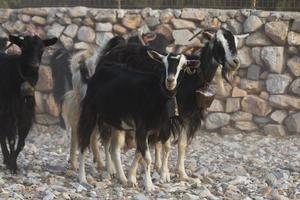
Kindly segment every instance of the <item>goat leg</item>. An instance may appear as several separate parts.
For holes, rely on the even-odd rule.
[[[114,165],[112,161],[111,155],[110,152],[111,143],[112,137],[109,137],[107,141],[104,142],[104,146],[106,158],[106,169],[111,176],[113,176],[116,172]]]
[[[189,179],[188,176],[185,171],[184,160],[185,162],[185,154],[187,143],[187,136],[185,131],[183,129],[179,135],[178,144],[178,158],[177,162],[176,171],[178,173],[180,180],[187,180]]]
[[[86,149],[84,150],[82,150],[79,155],[79,164],[80,162],[79,169],[79,182],[82,183],[87,183],[86,175],[85,170],[85,161]]]
[[[125,142],[125,132],[123,131],[116,131],[113,133],[113,137],[111,143],[111,149],[112,159],[116,168],[117,176],[119,180],[123,185],[127,185],[127,179],[124,172],[122,165],[121,158],[121,148],[124,146]]]
[[[135,157],[129,170],[128,175],[128,179],[129,185],[134,186],[132,187],[137,187],[137,183],[136,174],[139,164],[139,160],[140,161],[142,157],[140,153],[137,153],[136,152]]]
[[[162,164],[161,159],[161,150],[162,146],[160,142],[159,142],[155,144],[155,169],[158,171],[162,170],[161,169]]]
[[[163,160],[161,170],[161,181],[162,183],[169,182],[170,182],[170,175],[168,165],[168,160],[170,153],[171,147],[171,143],[169,138],[163,145]]]
[[[90,143],[94,158],[94,162],[96,162],[98,170],[102,170],[104,168],[104,164],[101,159],[99,146],[98,139],[99,135],[96,127],[93,131],[91,138],[91,139]]]
[[[6,165],[8,165],[9,157],[9,152],[7,148],[6,140],[5,136],[4,138],[1,138],[1,146],[3,157],[3,163]]]
[[[12,172],[10,173],[16,174],[17,172],[16,154],[15,145],[15,136],[16,135],[12,134],[8,137],[10,153],[8,164],[7,166],[10,171]]]

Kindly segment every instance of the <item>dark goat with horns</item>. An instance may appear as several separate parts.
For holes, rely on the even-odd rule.
[[[162,129],[168,129],[167,134],[172,128],[166,108],[167,102],[176,90],[178,76],[180,71],[186,67],[195,68],[199,65],[199,61],[187,60],[184,55],[174,55],[170,54],[164,55],[144,47],[137,46],[140,50],[141,58],[147,58],[143,60],[143,65],[151,65],[148,60],[158,63],[158,66],[163,69],[163,73],[159,75],[138,72],[131,70],[133,67],[121,64],[105,62],[100,62],[95,73],[88,82],[88,87],[86,95],[82,102],[82,109],[78,125],[79,145],[81,148],[80,171],[79,180],[85,183],[84,160],[84,153],[89,144],[91,135],[97,123],[100,130],[100,132],[104,124],[108,124],[119,130],[123,130],[122,123],[123,119],[132,119],[136,127],[136,132],[137,154],[143,158],[145,170],[145,184],[146,190],[151,191],[153,187],[150,174],[150,170],[151,158],[149,149],[148,138],[151,130]],[[114,160],[118,169],[122,169],[120,160]],[[113,158],[118,159],[119,155],[119,151],[114,151],[113,154],[117,154]],[[125,177],[124,172],[118,174]]]
[[[0,137],[1,147],[4,159],[4,162],[8,168],[15,174],[17,170],[17,158],[25,144],[25,140],[32,125],[34,116],[35,107],[34,88],[38,80],[38,72],[43,52],[45,47],[52,45],[57,42],[57,38],[45,40],[40,39],[38,36],[26,36],[24,37],[10,36],[9,41],[14,44],[15,44],[21,48],[21,55],[14,55],[0,54],[0,72],[1,76],[0,81]],[[18,135],[18,143],[15,149],[16,137]],[[7,140],[8,141],[9,151],[7,147]]]

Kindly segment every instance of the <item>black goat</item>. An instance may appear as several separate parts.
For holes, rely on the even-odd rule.
[[[28,36],[22,37],[10,36],[9,41],[20,47],[22,52],[21,55],[13,55],[1,54],[0,59],[0,72],[1,76],[0,81],[0,137],[1,147],[5,163],[8,169],[10,169],[15,174],[17,170],[17,165],[16,161],[18,156],[25,144],[25,140],[32,125],[34,114],[35,103],[34,94],[34,88],[38,80],[38,71],[44,49],[44,47],[52,45],[57,42],[57,38],[42,40],[37,36]],[[16,136],[18,136],[18,143],[16,149],[15,148]],[[9,151],[7,147],[7,142],[8,140]]]
[[[84,156],[85,150],[89,143],[92,132],[98,121],[98,126],[101,132],[104,123],[111,125],[117,129],[122,130],[123,126],[121,125],[123,120],[128,118],[133,119],[136,129],[136,133],[137,153],[143,157],[145,170],[145,186],[147,191],[151,191],[153,187],[150,174],[151,157],[148,143],[149,131],[164,128],[170,130],[172,125],[169,121],[169,117],[166,108],[166,104],[173,94],[177,84],[177,80],[180,70],[186,67],[197,67],[200,62],[187,60],[184,55],[162,55],[152,50],[143,47],[140,51],[140,55],[146,55],[158,63],[165,73],[159,76],[153,74],[141,73],[129,70],[132,67],[120,64],[115,64],[99,63],[97,71],[88,83],[88,87],[86,95],[82,103],[82,108],[78,126],[79,144],[82,154],[80,164],[80,173],[79,177],[80,181],[86,181],[84,169]],[[125,183],[127,180],[121,167],[119,148],[112,152],[114,162],[117,168],[121,170],[118,174],[120,180]],[[169,138],[170,131],[166,131],[165,139]],[[148,63],[144,60],[144,65],[151,65]]]

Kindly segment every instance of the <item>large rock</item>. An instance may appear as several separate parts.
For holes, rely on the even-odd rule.
[[[287,115],[287,111],[283,110],[277,110],[273,112],[270,117],[271,117],[271,119],[280,124],[281,124],[286,117]]]
[[[47,9],[41,8],[24,8],[20,11],[24,14],[34,16],[45,16],[45,18],[48,14],[48,13]]]
[[[2,23],[6,22],[9,18],[12,11],[13,10],[7,9],[1,9],[0,12],[0,23]]]
[[[291,31],[288,35],[288,44],[291,45],[300,46],[300,33],[293,32]]]
[[[77,35],[77,32],[79,28],[78,25],[74,24],[71,24],[67,26],[64,32],[65,35],[70,37],[73,38]]]
[[[251,49],[248,47],[243,47],[243,48],[238,50],[238,56],[240,60],[241,66],[241,68],[245,68],[249,66],[253,63],[253,60],[251,56]]]
[[[253,131],[258,129],[257,125],[254,123],[250,121],[236,121],[235,123],[235,127],[240,130],[245,131]]]
[[[117,24],[114,24],[113,27],[113,31],[118,34],[121,34],[122,35],[127,33],[127,29],[121,25]]]
[[[300,98],[288,95],[271,95],[270,94],[269,101],[274,107],[283,108],[287,108],[300,109]]]
[[[252,65],[248,68],[247,75],[247,79],[254,80],[259,80],[260,74],[260,70],[262,69],[258,66],[256,65]]]
[[[114,35],[110,32],[100,32],[102,33],[97,33],[96,36],[96,44],[100,46],[100,47],[104,47],[105,44],[106,46],[106,44],[113,36]]]
[[[227,98],[226,101],[226,112],[229,113],[237,111],[240,109],[240,98]]]
[[[283,45],[286,43],[286,39],[288,34],[288,24],[282,21],[273,21],[275,22],[270,22],[265,25],[265,31],[266,35],[268,35],[276,44]]]
[[[113,31],[112,30],[112,24],[110,23],[96,23],[96,31],[105,32]]]
[[[248,93],[258,93],[262,91],[263,87],[263,82],[261,81],[256,81],[244,79],[241,79],[240,84],[241,89],[245,90]]]
[[[175,28],[176,29],[189,29],[191,30],[196,29],[196,26],[194,22],[189,21],[181,19],[175,19],[175,18],[171,20],[173,25]]]
[[[54,23],[50,28],[47,33],[47,36],[50,37],[60,37],[60,36],[64,30],[65,28],[65,27],[57,23]]]
[[[42,17],[38,16],[34,16],[33,18],[32,16],[32,22],[39,25],[45,25],[46,23],[46,19]]]
[[[212,112],[224,112],[224,104],[221,100],[215,99],[214,99],[210,107],[206,109],[209,111]]]
[[[253,47],[258,46],[268,46],[272,45],[272,41],[264,34],[260,32],[256,32],[251,34],[247,37],[246,42],[247,45],[252,47],[253,45]]]
[[[299,96],[300,96],[300,78],[296,78],[298,79],[294,80],[290,86],[290,91],[295,94]]]
[[[277,136],[286,136],[286,133],[284,127],[281,125],[272,124],[268,124],[264,126],[264,130],[265,134],[267,134]]]
[[[253,32],[259,29],[263,24],[259,17],[252,15],[248,17],[244,23],[244,32],[246,33]]]
[[[263,61],[261,59],[261,48],[259,47],[255,47],[253,48],[252,49],[252,58],[254,59],[256,64],[259,65],[263,65]]]
[[[296,76],[300,76],[300,57],[295,56],[295,57],[292,58],[288,60],[287,64],[289,68],[295,77]]]
[[[63,34],[60,38],[60,40],[63,46],[68,50],[72,50],[72,49],[74,45],[72,38],[68,37],[64,35]]]
[[[187,29],[184,29],[180,30],[174,30],[172,36],[173,34],[174,41],[175,39],[175,44],[178,45],[186,45],[193,44],[197,43],[195,44],[200,44],[200,40],[197,38],[195,38],[191,41],[188,40],[194,35],[194,34],[188,30]]]
[[[265,116],[269,114],[272,110],[272,109],[268,102],[265,100],[253,95],[249,95],[245,97],[244,97],[241,103],[242,107],[242,110],[246,112],[261,116]]]
[[[285,120],[285,124],[288,130],[288,131],[293,132],[295,132],[300,133],[300,112],[298,112],[296,113],[291,115]]]
[[[122,22],[123,26],[124,26],[130,29],[137,29],[141,24],[142,19],[140,15],[136,14],[126,14],[123,19]]]
[[[99,10],[96,16],[95,15],[95,20],[98,22],[106,22],[115,23],[117,20],[117,18],[115,10],[107,9],[105,10]]]
[[[41,92],[49,92],[53,89],[53,85],[52,72],[51,68],[43,66],[42,65],[39,69],[39,78],[36,87],[37,90]]]
[[[234,87],[232,90],[232,97],[244,97],[248,94],[247,93],[246,91],[241,89],[237,87]]]
[[[271,94],[281,94],[285,93],[286,89],[292,80],[292,78],[291,77],[287,75],[277,74],[269,74],[267,79],[266,81],[266,85],[267,91]]]
[[[263,47],[262,51],[261,52],[261,57],[264,62],[271,72],[280,73],[282,73],[284,65],[284,47],[277,47],[274,46],[270,47]]]
[[[69,8],[69,13],[70,17],[74,18],[79,17],[83,17],[87,16],[87,14],[88,8],[86,7],[79,6],[81,7],[75,7]]]
[[[160,24],[160,22],[159,18],[155,17],[156,16],[153,16],[145,18],[145,21],[147,25],[151,28],[153,28]]]
[[[93,42],[95,39],[95,32],[92,28],[85,26],[83,26],[79,28],[77,36],[80,41],[87,42]]]
[[[243,31],[243,26],[238,21],[234,19],[229,19],[231,20],[227,20],[227,24],[230,31],[231,30],[233,34],[241,34]]]
[[[292,28],[291,26],[291,30],[296,32],[300,33],[300,19],[296,19],[293,23]]]
[[[181,18],[186,19],[197,20],[201,21],[204,20],[205,17],[207,13],[202,9],[203,10],[191,8],[184,8],[183,10],[182,8]]]
[[[160,19],[159,17],[161,23],[164,24],[168,23],[172,20],[174,16],[172,10],[166,9],[168,10],[163,10],[160,15]]]
[[[236,112],[231,115],[231,120],[236,121],[251,121],[253,116],[251,113],[240,111]]]
[[[223,113],[211,113],[206,117],[205,124],[206,128],[211,130],[212,129],[216,129],[226,125],[229,124],[230,119],[230,115]]]
[[[155,30],[156,33],[160,33],[164,35],[169,41],[172,41],[173,40],[172,31],[173,33],[172,27],[168,24],[161,24],[163,25],[159,25]]]

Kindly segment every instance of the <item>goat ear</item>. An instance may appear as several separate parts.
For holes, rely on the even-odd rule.
[[[156,51],[152,50],[147,50],[147,52],[150,57],[150,58],[154,60],[162,63],[163,61],[163,59],[165,56],[161,54]]]
[[[10,35],[9,37],[9,41],[14,44],[15,44],[20,47],[22,46],[23,39],[21,37]]]
[[[54,37],[54,38],[43,40],[44,46],[47,46],[45,47],[53,45],[58,41],[58,38]]]
[[[195,69],[199,67],[200,65],[200,61],[198,60],[187,60],[186,65],[186,67],[190,68],[194,68]]]
[[[207,31],[206,31],[204,32],[203,33],[203,37],[208,40],[212,40],[214,38],[214,34],[211,33]]]

